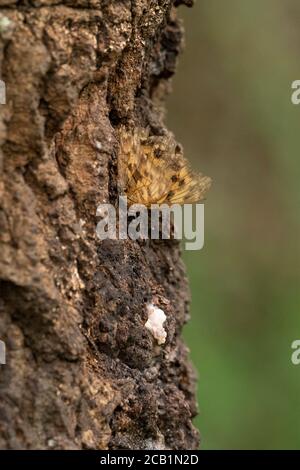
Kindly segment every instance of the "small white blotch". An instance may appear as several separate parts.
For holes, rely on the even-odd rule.
[[[163,310],[160,309],[153,304],[148,304],[146,308],[147,308],[148,318],[147,322],[145,323],[145,327],[151,332],[153,336],[157,341],[158,344],[161,345],[165,343],[167,335],[167,333],[164,328],[163,325],[166,319],[166,316]]]
[[[11,25],[11,20],[7,17],[3,15],[0,15],[0,32],[5,32]]]
[[[99,150],[103,149],[102,148],[102,143],[100,141],[96,140],[95,141],[95,147]]]
[[[53,439],[49,439],[47,443],[49,445],[47,446],[51,448],[55,447],[55,441]]]

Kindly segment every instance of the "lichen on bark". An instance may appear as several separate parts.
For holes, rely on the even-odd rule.
[[[7,344],[7,364],[0,367],[0,449],[193,449],[198,447],[198,434],[190,421],[196,412],[194,392],[194,375],[187,358],[187,349],[181,338],[181,330],[188,317],[188,287],[178,245],[173,242],[146,243],[130,241],[96,240],[96,206],[103,202],[115,202],[117,193],[118,126],[147,126],[154,135],[164,133],[164,98],[169,89],[182,39],[182,28],[171,0],[65,0],[0,0],[0,48],[1,78],[6,83],[7,105],[0,105],[0,182],[0,337]],[[159,347],[145,325],[147,318],[146,304],[155,301],[166,313],[167,342]]]

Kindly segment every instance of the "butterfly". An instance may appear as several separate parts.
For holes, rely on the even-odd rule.
[[[166,204],[171,205],[176,204],[180,205],[202,201],[211,184],[211,178],[195,172],[190,168],[188,161],[184,158],[181,147],[174,140],[171,134],[160,136],[150,136],[148,129],[136,128],[133,132],[129,132],[122,126],[120,132],[120,147],[118,159],[118,173],[121,189],[127,197],[128,205],[137,204],[142,204],[149,208],[154,204]]]

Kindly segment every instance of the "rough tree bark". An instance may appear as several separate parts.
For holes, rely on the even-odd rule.
[[[120,124],[148,126],[153,134],[163,134],[164,101],[182,42],[182,29],[176,15],[176,5],[191,1],[143,0],[0,0],[1,76],[7,86],[7,105],[1,105],[0,249],[0,337],[7,345],[7,364],[0,366],[0,448],[27,449],[195,449],[198,445],[198,434],[190,421],[196,412],[193,373],[187,359],[187,350],[181,339],[181,330],[188,317],[188,290],[179,247],[173,242],[146,244],[130,241],[98,241],[95,235],[97,204],[116,200],[118,139],[116,129]],[[159,347],[144,325],[147,319],[145,304],[154,300],[167,314],[167,343]]]

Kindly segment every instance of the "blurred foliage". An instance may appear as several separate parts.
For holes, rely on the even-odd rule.
[[[291,342],[300,338],[300,154],[300,106],[291,105],[291,83],[300,77],[300,0],[199,0],[193,9],[180,8],[186,31],[186,47],[181,59],[168,105],[168,124],[184,147],[186,154],[195,167],[213,178],[214,183],[205,206],[205,246],[202,251],[185,253],[192,294],[192,319],[185,331],[193,362],[199,374],[198,393],[200,413],[195,422],[202,434],[202,449],[300,449],[300,367],[291,363]]]

